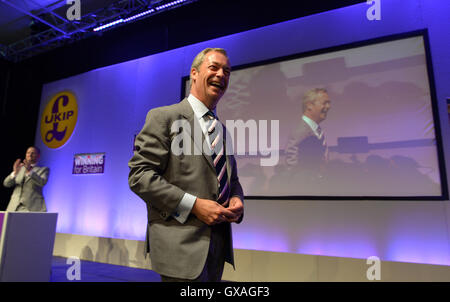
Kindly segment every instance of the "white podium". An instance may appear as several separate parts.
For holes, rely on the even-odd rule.
[[[0,281],[10,281],[15,282],[19,281],[46,282],[50,280],[51,265],[56,229],[57,213],[25,212],[0,212]]]

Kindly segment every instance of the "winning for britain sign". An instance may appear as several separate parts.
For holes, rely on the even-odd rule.
[[[105,166],[105,153],[86,153],[82,154],[75,154],[74,156],[73,169],[72,174],[103,174]]]

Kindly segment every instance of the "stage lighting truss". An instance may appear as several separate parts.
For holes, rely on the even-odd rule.
[[[169,1],[159,0],[119,0],[102,9],[81,16],[81,20],[76,20],[70,21],[48,8],[41,7],[43,13],[36,15],[21,7],[12,0],[0,0],[2,2],[30,16],[48,29],[37,33],[26,38],[8,45],[0,45],[0,56],[9,61],[18,62],[49,50],[68,44],[113,28],[145,18],[198,1],[199,0],[173,0]]]

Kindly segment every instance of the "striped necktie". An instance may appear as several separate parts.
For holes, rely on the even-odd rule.
[[[322,140],[322,144],[325,149],[324,154],[324,160],[327,161],[328,161],[329,158],[327,157],[329,156],[328,151],[328,147],[326,139],[322,130],[320,126],[318,126],[317,131],[318,135],[318,139],[321,140]]]
[[[211,146],[213,163],[216,171],[219,188],[219,193],[218,202],[223,203],[227,201],[229,193],[228,179],[226,165],[226,159],[225,148],[223,138],[224,129],[222,125],[215,116],[213,112],[210,111],[204,115],[207,117],[206,125],[207,123],[207,129]]]

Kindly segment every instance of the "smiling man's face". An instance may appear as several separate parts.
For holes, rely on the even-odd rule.
[[[206,54],[202,63],[198,69],[193,68],[191,71],[192,86],[191,87],[191,93],[206,105],[210,110],[214,109],[218,102],[225,92],[228,86],[231,69],[228,58],[223,53],[212,51]]]
[[[31,164],[36,164],[39,159],[40,155],[38,150],[37,149],[33,147],[29,147],[26,152],[25,158],[27,162],[28,162]]]
[[[320,92],[315,99],[314,102],[309,103],[307,106],[307,110],[304,115],[306,115],[317,123],[321,122],[327,118],[327,114],[330,109],[331,105],[331,102],[329,97],[327,93],[323,92]]]

